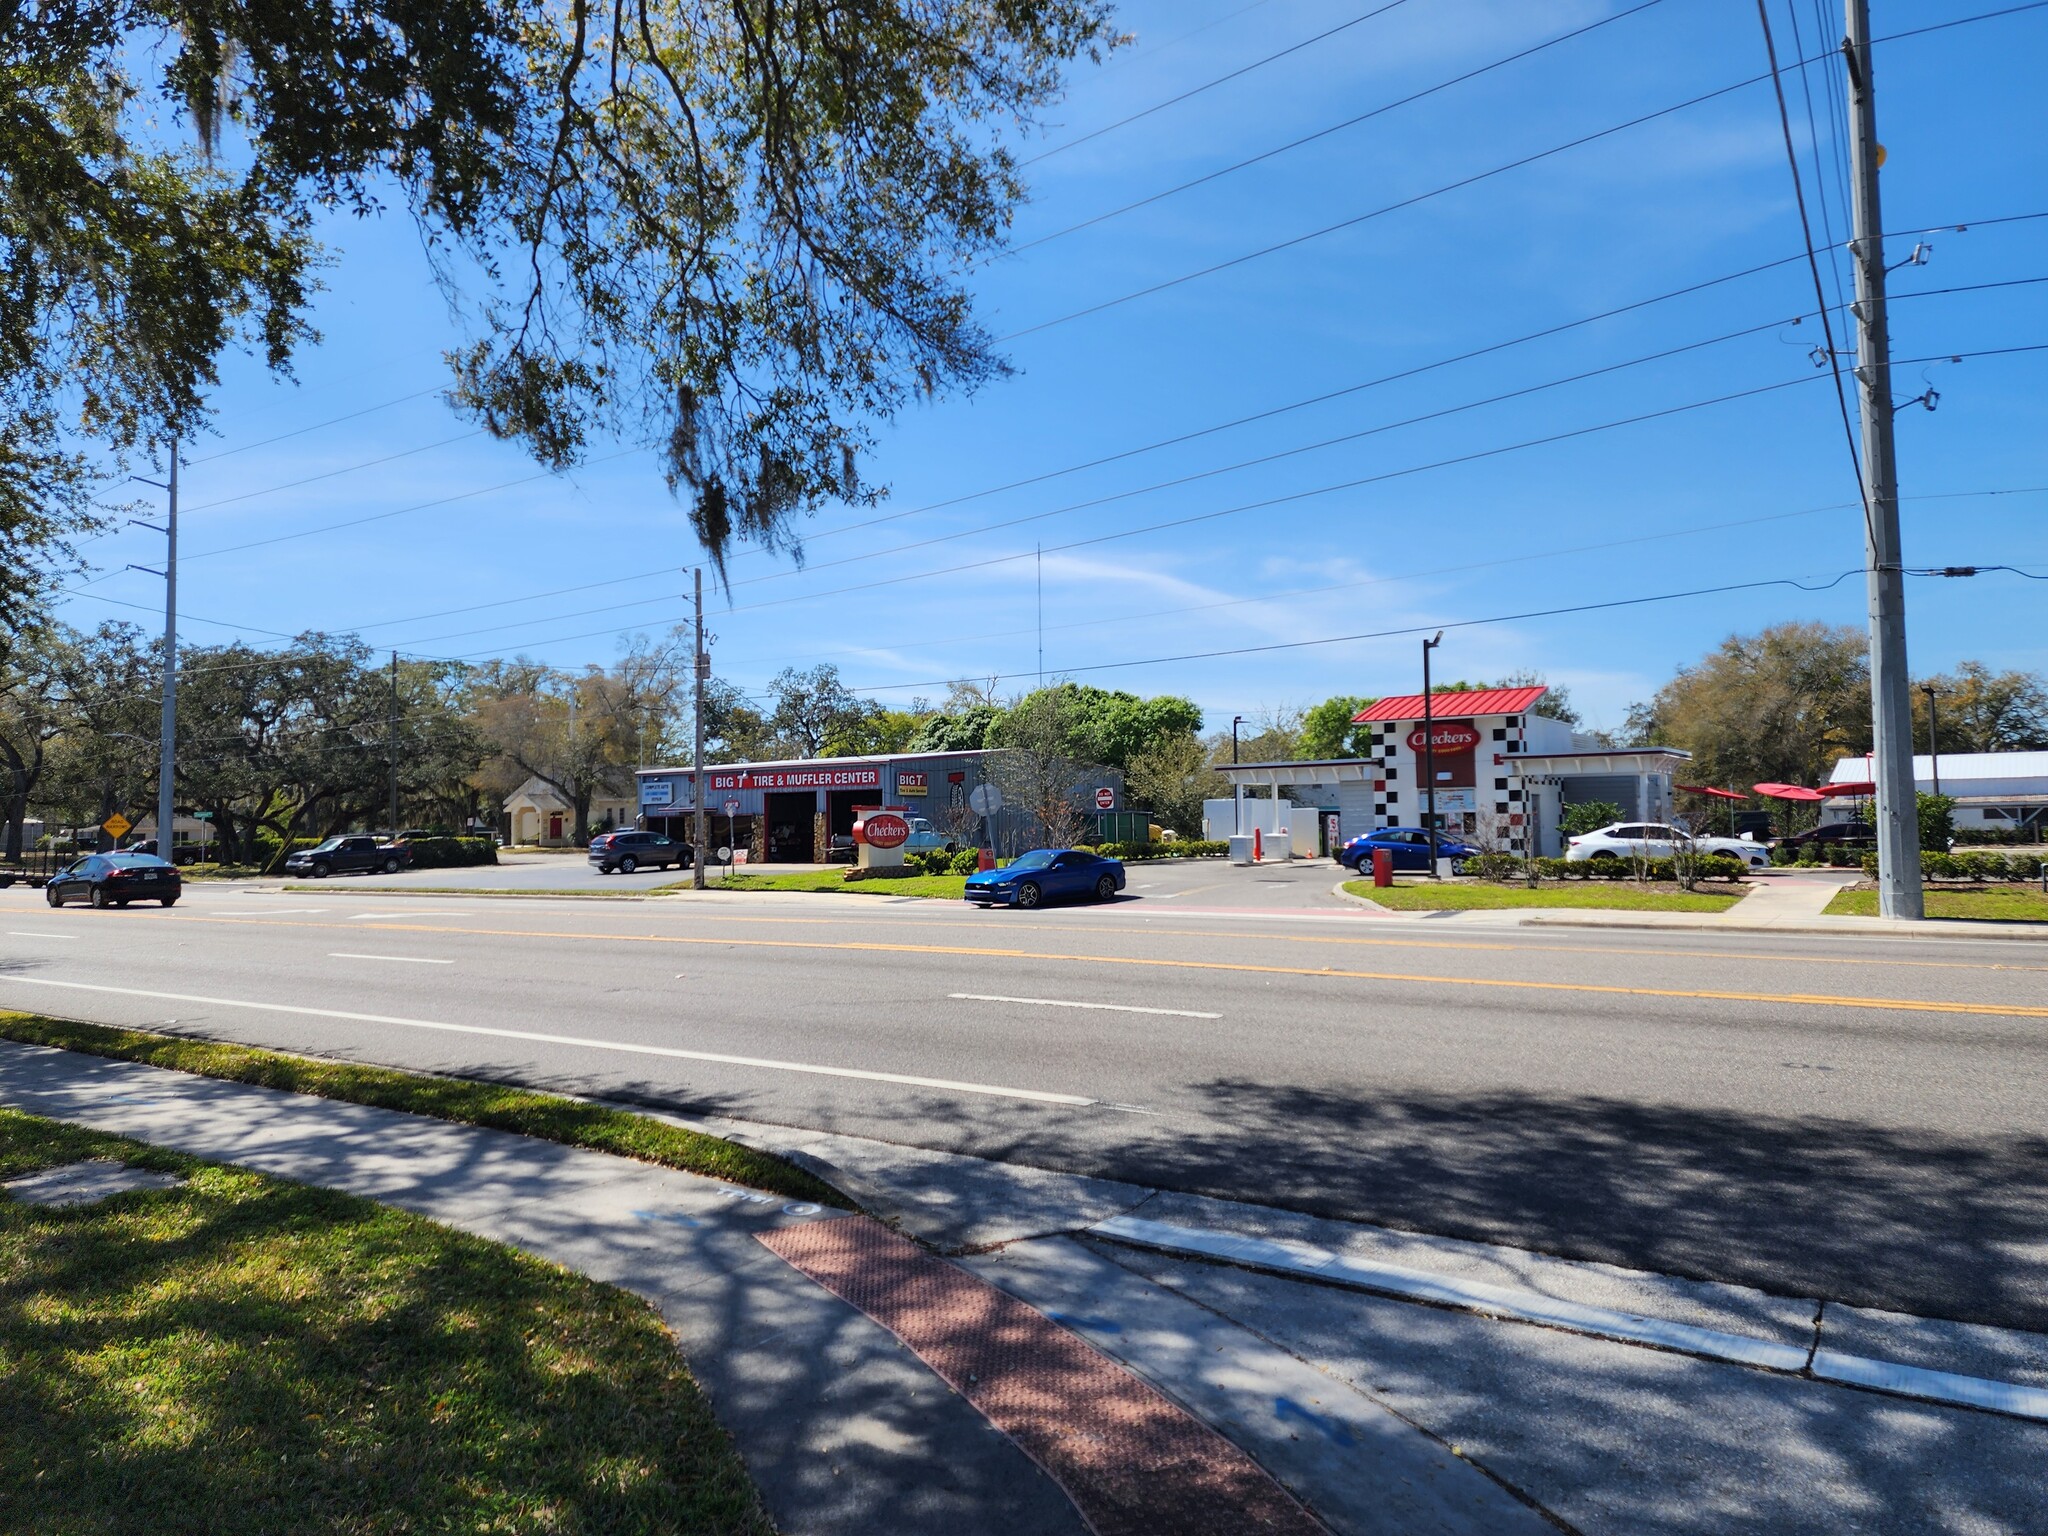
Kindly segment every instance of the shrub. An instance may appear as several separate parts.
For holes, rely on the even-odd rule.
[[[1533,861],[1535,872],[1543,879],[1613,881],[1630,880],[1637,877],[1638,863],[1632,860],[1595,860],[1573,861],[1561,858],[1539,858]],[[1695,862],[1695,877],[1701,880],[1714,879],[1734,881],[1742,879],[1747,870],[1747,862],[1731,854],[1701,855]],[[1676,878],[1672,859],[1654,859],[1641,862],[1644,880],[1672,882]],[[1511,874],[1524,872],[1525,867],[1520,860],[1508,855],[1482,855],[1467,861],[1467,870],[1474,870],[1485,859],[1505,859],[1511,865]]]
[[[1979,827],[1956,828],[1953,833],[1953,843],[1960,845],[1993,846],[2016,846],[2031,845],[2042,840],[2042,834],[2014,829]]]
[[[1946,852],[1954,835],[1953,812],[1956,802],[1950,796],[1921,793],[1916,796],[1918,813],[1919,839],[1923,850]]]
[[[956,875],[970,875],[977,872],[979,868],[980,850],[976,848],[965,848],[951,855],[946,872]]]
[[[1228,841],[1179,839],[1174,841],[1120,842],[1103,844],[1094,850],[1102,856],[1128,862],[1167,858],[1171,859],[1225,856],[1228,852]]]
[[[493,865],[498,863],[495,840],[488,837],[459,836],[436,836],[409,840],[406,846],[410,851],[412,868],[427,869]]]
[[[1790,866],[1796,862],[1799,852],[1797,848],[1780,842],[1771,848],[1771,861],[1774,866]]]
[[[1621,805],[1605,802],[1588,802],[1565,807],[1560,820],[1560,833],[1566,837],[1587,834],[1625,818]]]

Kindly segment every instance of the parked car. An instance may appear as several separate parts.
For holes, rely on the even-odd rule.
[[[1739,858],[1752,868],[1765,868],[1771,864],[1770,851],[1764,844],[1742,839],[1716,836],[1694,837],[1682,828],[1660,823],[1613,823],[1596,831],[1567,838],[1567,861],[1641,858],[1670,858],[1682,848],[1696,854],[1721,854]]]
[[[959,851],[957,842],[947,838],[937,830],[928,818],[912,816],[907,818],[911,829],[909,838],[903,846],[908,851],[943,849],[949,853]]]
[[[211,852],[207,846],[195,841],[186,841],[173,844],[172,861],[179,866],[189,866],[201,862]],[[158,842],[154,837],[133,843],[121,851],[154,855],[159,855]]]
[[[135,900],[158,900],[166,909],[174,905],[182,893],[182,879],[174,865],[149,853],[120,852],[86,855],[51,875],[44,887],[46,902],[52,907],[84,901],[96,908],[125,907]]]
[[[1876,832],[1873,824],[1859,819],[1821,824],[1801,833],[1787,835],[1777,839],[1778,845],[1796,848],[1841,846],[1846,847],[1875,847]]]
[[[632,873],[642,866],[685,869],[691,867],[695,853],[690,845],[650,831],[622,831],[599,835],[589,845],[588,860],[601,874]]]
[[[969,903],[1034,908],[1049,900],[1076,898],[1110,901],[1125,887],[1126,875],[1122,862],[1077,849],[1058,850],[1043,849],[1027,852],[1003,867],[968,876],[963,894]]]
[[[305,874],[317,879],[343,873],[397,873],[411,861],[411,851],[402,844],[385,843],[366,834],[330,837],[311,848],[294,852],[284,861],[287,873]]]
[[[1393,869],[1428,872],[1430,855],[1429,832],[1420,828],[1391,827],[1379,829],[1347,841],[1339,853],[1339,862],[1364,874],[1370,874],[1374,849],[1385,848],[1391,853]],[[1453,873],[1461,872],[1464,861],[1481,851],[1443,832],[1438,832],[1437,857],[1450,859]]]

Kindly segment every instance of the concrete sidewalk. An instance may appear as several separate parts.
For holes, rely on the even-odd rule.
[[[1024,1536],[1297,1529],[1264,1505],[1346,1536],[1404,1532],[1467,1536],[1552,1529],[1519,1497],[1386,1407],[1324,1378],[1303,1360],[1111,1265],[1127,1305],[1171,1337],[1205,1344],[1177,1370],[1128,1372],[1084,1325],[1102,1320],[1061,1316],[1033,1299],[1033,1290],[1071,1294],[1071,1274],[1008,1290],[1034,1318],[1064,1377],[1036,1369],[1027,1349],[1019,1375],[1041,1421],[1052,1390],[1055,1451],[1064,1414],[1084,1439],[1101,1437],[1091,1409],[1109,1397],[1152,1407],[1152,1428],[1177,1417],[1194,1427],[1166,1441],[1172,1465],[1112,1464],[1113,1519],[1077,1510],[1059,1456],[1026,1451],[977,1406],[970,1377],[956,1392],[911,1349],[916,1336],[899,1321],[886,1328],[763,1245],[807,1224],[868,1221],[670,1170],[485,1129],[0,1041],[0,1104],[385,1202],[548,1259],[638,1293],[658,1306],[786,1536],[997,1534]],[[1242,1470],[1218,1481],[1248,1501],[1245,1509],[1205,1507],[1192,1525],[1169,1494],[1220,1453],[1187,1454],[1207,1434]],[[1348,1427],[1343,1444],[1302,1443],[1285,1412],[1267,1400],[1313,1403]],[[1105,1213],[1146,1198],[1107,1186],[1090,1193]],[[958,1289],[982,1285],[971,1272],[927,1258]],[[1037,1193],[1040,1206],[1057,1206],[1071,1190],[1054,1179]],[[999,1209],[1006,1184],[996,1175],[977,1190]],[[1208,1381],[1220,1363],[1234,1373],[1234,1389]]]

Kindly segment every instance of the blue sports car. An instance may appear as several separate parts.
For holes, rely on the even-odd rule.
[[[1380,829],[1346,842],[1339,856],[1339,862],[1364,874],[1371,872],[1373,851],[1383,847],[1389,850],[1395,870],[1429,871],[1429,832],[1419,828],[1392,827]],[[1480,852],[1440,830],[1437,843],[1437,856],[1451,860],[1453,873],[1460,870],[1464,860]]]
[[[1079,850],[1031,850],[1001,868],[982,871],[968,877],[964,893],[966,901],[981,905],[999,904],[1028,908],[1037,907],[1046,901],[1069,897],[1109,901],[1125,886],[1125,870],[1120,861]]]

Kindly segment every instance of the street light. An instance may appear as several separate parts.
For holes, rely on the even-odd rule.
[[[1444,634],[1439,630],[1435,636],[1423,641],[1422,656],[1423,680],[1423,715],[1425,795],[1424,818],[1429,840],[1429,866],[1432,878],[1439,878],[1438,853],[1439,844],[1435,805],[1435,781],[1431,684],[1431,651],[1441,643]]]
[[[1920,689],[1927,698],[1930,718],[1930,732],[1929,737],[1932,778],[1932,792],[1938,796],[1941,792],[1939,777],[1937,691],[1931,684],[1921,684]]]
[[[1234,800],[1233,835],[1242,835],[1241,821],[1243,792],[1241,786],[1234,785]],[[1245,717],[1235,715],[1231,724],[1233,766],[1237,765],[1239,758],[1238,730]]]

